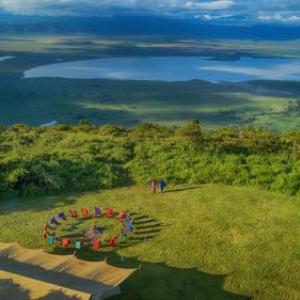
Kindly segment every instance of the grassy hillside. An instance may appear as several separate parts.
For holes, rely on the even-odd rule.
[[[96,204],[106,208],[112,206],[117,210],[124,209],[136,213],[135,218],[136,231],[130,240],[132,244],[121,246],[114,251],[107,251],[98,253],[82,250],[78,257],[94,260],[102,260],[106,255],[110,264],[121,266],[138,267],[141,263],[143,268],[122,285],[123,295],[114,299],[144,300],[161,299],[248,299],[246,298],[279,300],[300,298],[299,269],[300,239],[299,235],[300,221],[300,209],[299,198],[264,192],[254,189],[225,187],[221,185],[183,186],[173,186],[164,194],[151,195],[149,186],[140,186],[81,194],[62,195],[33,198],[6,197],[1,200],[0,235],[0,242],[16,241],[25,247],[38,248],[43,245],[40,237],[44,222],[52,215],[61,211],[86,206],[93,208]],[[125,256],[125,261],[120,259]]]

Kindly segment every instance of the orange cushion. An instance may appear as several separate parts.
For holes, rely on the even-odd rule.
[[[68,247],[70,243],[71,242],[67,239],[63,239],[62,242],[62,246],[64,247]]]

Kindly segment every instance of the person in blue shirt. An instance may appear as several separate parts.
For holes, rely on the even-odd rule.
[[[159,184],[161,192],[162,193],[163,193],[165,188],[166,188],[167,184],[166,183],[163,179],[160,179]]]
[[[57,226],[61,225],[60,224],[56,219],[54,216],[52,218],[51,216],[50,223],[51,224]]]

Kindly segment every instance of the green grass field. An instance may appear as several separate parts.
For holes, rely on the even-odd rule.
[[[106,208],[111,206],[118,210],[124,209],[134,213],[136,230],[127,243],[112,251],[107,250],[99,253],[83,250],[77,255],[84,259],[101,260],[108,256],[108,262],[114,265],[136,267],[142,264],[142,269],[134,275],[122,285],[122,295],[115,298],[132,300],[161,299],[258,299],[300,299],[300,205],[299,198],[247,188],[236,188],[219,185],[206,185],[202,186],[183,186],[169,187],[169,191],[163,194],[151,195],[148,186],[139,186],[74,195],[47,196],[27,199],[12,196],[1,199],[0,242],[18,242],[25,247],[36,248],[42,247],[41,234],[44,222],[52,215],[62,210],[67,211],[72,207],[80,208],[86,206],[93,208],[96,204]],[[125,263],[120,259],[125,256]]]
[[[232,126],[257,125],[271,130],[278,131],[297,129],[300,125],[299,109],[300,93],[296,92],[286,96],[278,95],[276,90],[260,94],[249,90],[245,92],[240,91],[239,87],[233,89],[231,86],[218,85],[200,81],[180,83],[171,83],[136,81],[82,80],[52,79],[13,79],[0,81],[0,124],[8,125],[16,123],[24,123],[34,127],[55,120],[61,123],[75,124],[84,119],[99,124],[118,124],[131,127],[142,122],[151,122],[173,126],[181,125],[191,119],[199,119],[203,125],[212,128]]]

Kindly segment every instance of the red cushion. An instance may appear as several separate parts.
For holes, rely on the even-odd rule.
[[[112,240],[111,238],[108,242],[108,245],[111,247],[115,247],[116,245],[116,240],[112,238]]]
[[[94,249],[99,250],[102,246],[101,242],[99,241],[95,241],[95,243],[94,241],[92,245]]]
[[[113,209],[111,208],[109,208],[106,213],[107,217],[112,217],[113,215]]]
[[[73,209],[75,210],[70,210],[70,214],[72,218],[77,218],[78,216],[77,210]]]

